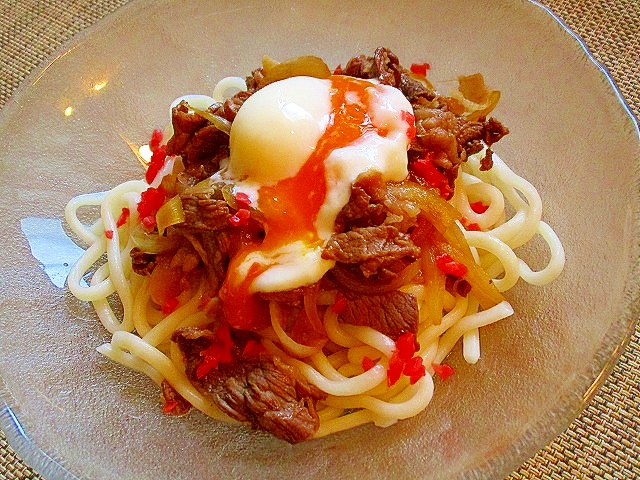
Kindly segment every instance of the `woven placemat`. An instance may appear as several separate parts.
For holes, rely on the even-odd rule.
[[[542,479],[617,479],[624,480],[640,478],[640,331],[639,327],[612,374],[583,413],[563,434],[509,476],[507,480]],[[74,35],[124,4],[129,0],[0,0],[0,109],[29,73]],[[609,70],[636,117],[640,116],[640,2],[636,0],[544,0],[545,4],[582,38],[597,60]],[[0,479],[17,480],[42,478],[21,461],[0,431]]]

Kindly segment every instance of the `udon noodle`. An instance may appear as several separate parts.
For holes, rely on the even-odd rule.
[[[501,296],[520,280],[539,286],[549,284],[561,273],[564,263],[563,247],[553,229],[542,220],[542,202],[536,188],[509,168],[496,154],[492,153],[493,166],[488,170],[483,167],[486,149],[468,157],[460,166],[452,196],[446,203],[457,212],[455,234],[466,241],[472,260],[491,280],[500,300],[488,304],[473,287],[463,294],[444,286],[444,276],[430,276],[428,272],[437,270],[432,256],[423,255],[408,267],[405,281],[398,281],[398,289],[414,296],[417,302],[419,320],[414,342],[420,346],[410,357],[419,374],[405,373],[390,382],[390,375],[399,340],[368,326],[342,322],[340,309],[335,307],[342,295],[335,283],[304,296],[304,309],[319,322],[325,338],[325,343],[302,342],[287,330],[287,308],[277,301],[268,301],[271,325],[254,332],[266,353],[291,367],[307,382],[322,393],[315,405],[320,423],[313,436],[319,437],[367,423],[385,426],[416,415],[428,407],[434,393],[434,376],[449,374],[445,360],[456,344],[461,341],[464,359],[471,364],[478,362],[481,355],[479,329],[514,314],[511,304]],[[81,301],[91,302],[102,325],[112,334],[111,341],[98,347],[98,351],[115,362],[146,375],[159,385],[166,383],[189,404],[217,421],[233,421],[206,392],[196,386],[187,374],[184,354],[172,339],[177,331],[186,327],[208,328],[219,314],[221,300],[218,296],[208,297],[206,282],[196,283],[178,294],[175,309],[163,309],[152,301],[150,278],[133,272],[131,253],[135,248],[154,255],[175,248],[175,237],[144,229],[137,211],[142,194],[151,186],[143,179],[127,181],[106,192],[76,196],[68,204],[65,211],[66,221],[80,243],[86,245],[86,252],[73,267],[68,278],[68,289]],[[515,252],[538,236],[548,247],[549,256],[545,267],[535,271]],[[99,216],[91,223],[80,221],[85,207],[99,208]],[[414,193],[399,183],[389,190],[410,199]],[[170,173],[173,166],[165,164],[163,169]],[[156,177],[156,187],[162,179],[162,173]],[[226,81],[216,91],[225,90]]]

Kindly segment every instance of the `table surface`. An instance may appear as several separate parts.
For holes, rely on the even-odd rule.
[[[582,414],[568,429],[509,476],[507,480],[540,479],[631,479],[640,477],[640,326],[611,375]],[[71,0],[63,2],[56,0],[0,0],[0,109],[27,75],[74,35],[125,4],[129,0]],[[640,0],[542,0],[545,4],[575,32],[580,36],[598,61],[608,69],[635,116],[640,117]],[[0,479],[41,479],[39,475],[23,462],[8,444],[0,431]]]

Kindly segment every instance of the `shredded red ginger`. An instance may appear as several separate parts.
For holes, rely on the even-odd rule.
[[[123,207],[120,215],[116,222],[116,227],[120,227],[126,224],[130,215],[130,211],[128,207]]]
[[[163,304],[161,308],[162,312],[166,315],[170,314],[174,311],[176,310],[179,305],[179,301],[177,297],[171,297]]]
[[[376,365],[376,362],[369,357],[368,356],[364,356],[362,360],[362,367],[364,371],[368,371]]]
[[[408,376],[412,385],[426,374],[426,370],[424,366],[422,357],[413,355],[419,350],[419,345],[416,340],[414,332],[406,332],[398,337],[395,342],[395,349],[389,361],[389,366],[387,372],[387,383],[389,387],[393,386],[399,379],[402,374]],[[338,292],[334,304],[330,307],[332,312],[339,315],[344,312],[348,305],[346,298]],[[362,362],[362,367],[364,371],[368,371],[376,365],[375,361],[369,357],[364,356]]]
[[[162,131],[159,129],[154,129],[151,135],[151,137],[149,143],[149,147],[152,152],[154,152],[160,145],[162,141],[164,136]]]
[[[417,75],[426,76],[431,67],[429,63],[423,63],[419,64],[417,63],[413,63],[410,67],[410,71],[415,74]]]
[[[473,212],[480,214],[485,213],[488,209],[490,205],[486,205],[481,201],[477,201],[469,204]],[[481,231],[481,228],[478,223],[471,223],[465,216],[460,219],[462,225],[466,230],[473,231]]]
[[[236,201],[241,207],[248,208],[251,206],[251,202],[249,197],[246,193],[242,192],[237,192],[234,197]]]
[[[166,193],[163,186],[161,185],[157,188],[149,187],[148,189],[141,193],[141,199],[137,206],[137,210],[143,225],[147,230],[153,230],[156,224],[156,220],[155,216],[166,200]]]
[[[443,273],[454,276],[460,278],[465,276],[469,269],[462,263],[455,261],[448,253],[444,253],[436,256],[436,265]]]
[[[161,184],[158,188],[149,187],[146,191],[141,193],[141,199],[138,204],[137,208],[143,227],[148,231],[153,230],[156,226],[156,213],[164,203],[166,199],[166,193]],[[145,175],[145,179],[147,183],[151,184],[164,165],[166,158],[166,146],[161,144],[163,137],[163,132],[156,128],[152,133],[149,143],[149,147],[152,152],[152,156]]]
[[[415,124],[415,116],[411,113],[402,109],[401,114],[401,118],[407,125],[407,136],[410,142],[414,140],[417,132]]]
[[[425,157],[413,161],[409,166],[409,170],[415,177],[420,178],[429,186],[437,190],[442,198],[448,199],[454,193],[445,175],[433,164],[433,152],[428,152]]]
[[[475,223],[470,223],[468,219],[465,217],[461,217],[460,221],[464,228],[469,231],[481,231],[481,228],[479,224],[474,222]]]
[[[410,384],[414,384],[427,373],[424,366],[422,357],[413,355],[419,350],[419,346],[416,341],[415,336],[412,332],[406,332],[398,337],[395,343],[395,349],[389,361],[389,366],[387,372],[387,384],[390,388],[397,382],[402,374],[407,375],[410,379]]]
[[[125,207],[123,207],[120,215],[116,222],[116,227],[119,228],[125,224],[129,218],[130,212],[129,208]],[[114,230],[105,230],[104,235],[105,233],[105,237],[109,239],[113,239],[114,234]]]
[[[489,205],[485,205],[482,201],[478,201],[470,204],[471,209],[476,213],[479,214],[485,213],[488,208],[489,208]]]
[[[242,226],[247,225],[251,214],[249,210],[242,208],[237,210],[235,214],[229,217],[228,220],[233,226]]]
[[[166,146],[161,144],[163,138],[163,134],[159,129],[155,129],[152,133],[149,143],[149,147],[152,153],[152,156],[145,175],[145,180],[150,184],[152,183],[158,173],[164,165],[166,157]]]
[[[170,400],[165,402],[162,409],[163,413],[168,414],[175,410],[178,406],[178,402],[174,400]]]
[[[432,368],[434,369],[434,373],[439,376],[442,380],[444,380],[455,373],[455,370],[450,365],[444,364],[440,364],[432,363]]]
[[[331,311],[337,315],[344,313],[348,306],[348,303],[345,297],[339,292],[338,292],[335,299],[334,303],[331,307]]]
[[[215,339],[209,347],[201,351],[200,354],[203,358],[202,362],[198,365],[196,372],[197,378],[202,378],[207,375],[210,371],[218,368],[219,363],[228,363],[234,360],[232,352],[233,347],[235,346],[231,337],[229,326],[225,322],[216,329],[214,335]]]

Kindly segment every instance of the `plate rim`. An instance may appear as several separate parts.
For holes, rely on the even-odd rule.
[[[564,430],[571,424],[590,402],[610,376],[613,369],[628,346],[640,322],[640,292],[626,292],[629,288],[629,279],[640,277],[640,256],[636,253],[635,264],[631,268],[625,279],[625,295],[629,295],[629,322],[621,340],[609,355],[600,348],[592,362],[592,373],[596,375],[582,398],[582,402],[579,406],[567,404],[544,415],[536,425],[523,426],[523,431],[529,432],[536,431],[539,423],[543,427],[548,423],[547,416],[552,416],[557,426],[557,414],[567,419],[564,423]],[[13,398],[0,375],[0,428],[4,433],[9,444],[31,468],[47,478],[66,480],[79,478],[63,466],[64,462],[50,456],[31,440],[21,424],[19,418],[7,399]],[[0,110],[0,131],[20,106],[20,101],[56,61],[71,53],[82,44],[87,37],[97,34],[111,22],[126,15],[131,11],[140,9],[145,0],[133,0],[101,18],[91,25],[74,34],[32,70],[12,93]],[[548,7],[535,0],[511,0],[515,4],[530,5],[541,9],[562,28],[564,34],[571,37],[587,60],[600,72],[631,124],[636,139],[640,146],[640,124],[610,72],[603,64],[599,62],[581,37],[576,33],[556,14]],[[520,440],[513,447],[514,451],[531,445],[525,442],[520,446]],[[555,431],[547,435],[546,444],[558,435]],[[640,211],[636,206],[634,224],[640,225],[638,215]],[[159,4],[171,4],[170,0],[155,0]],[[640,172],[640,157],[634,159],[637,168]],[[601,363],[603,368],[595,369],[595,363]],[[491,467],[491,462],[487,462],[487,466]]]

